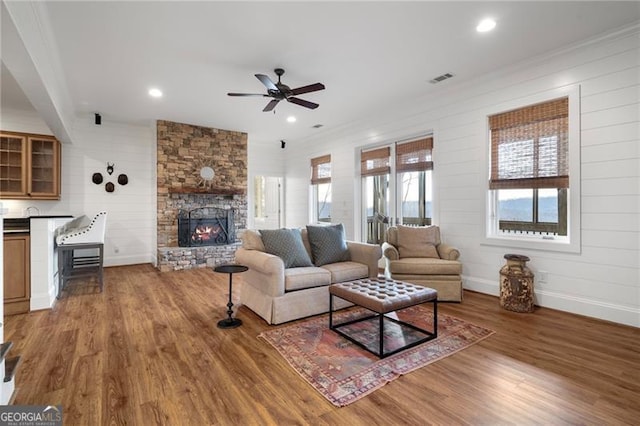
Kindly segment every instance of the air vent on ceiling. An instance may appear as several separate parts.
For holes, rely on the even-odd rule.
[[[439,83],[445,80],[453,77],[454,75],[450,73],[445,73],[445,74],[438,76],[429,81],[430,83],[434,84]]]

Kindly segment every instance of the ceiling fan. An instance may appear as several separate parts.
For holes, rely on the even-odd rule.
[[[254,75],[258,78],[267,89],[267,94],[228,93],[229,96],[252,96],[269,97],[274,98],[265,107],[262,111],[268,112],[274,109],[279,102],[283,100],[311,109],[315,109],[320,105],[318,104],[295,97],[298,95],[325,89],[324,85],[320,83],[313,84],[293,89],[281,82],[281,77],[285,71],[281,68],[277,68],[273,70],[278,77],[278,82],[274,83],[267,75],[259,74]]]

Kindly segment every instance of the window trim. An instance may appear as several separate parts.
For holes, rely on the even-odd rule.
[[[488,109],[484,112],[485,122],[484,176],[482,189],[485,196],[485,216],[483,234],[481,238],[481,244],[501,247],[577,253],[581,253],[581,205],[580,198],[581,194],[580,155],[580,85],[574,84],[543,92],[538,94],[503,102]],[[489,189],[489,182],[491,170],[491,142],[489,121],[488,117],[499,113],[553,100],[568,95],[569,103],[569,118],[568,122],[569,146],[569,187],[567,203],[567,237],[555,237],[551,240],[548,236],[535,235],[507,235],[499,232],[496,216],[497,208],[497,192]]]

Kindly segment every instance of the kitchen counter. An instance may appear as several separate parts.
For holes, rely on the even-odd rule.
[[[73,215],[36,215],[27,217],[4,217],[3,222],[3,234],[8,237],[9,235],[30,234],[30,311],[51,308],[55,302],[57,291],[58,272],[57,267],[57,252],[54,241],[56,229],[73,219]]]
[[[3,220],[4,227],[3,228],[3,234],[30,233],[30,224],[31,220],[40,219],[44,219],[48,220],[53,219],[64,219],[73,218],[73,215],[39,215],[24,217],[5,217]]]
[[[72,217],[74,216],[66,214],[68,215],[40,215],[30,216],[27,218],[32,219],[41,219],[39,218],[46,219],[67,218],[74,218]]]
[[[42,215],[20,216],[5,216],[4,218],[5,224],[7,220],[11,221],[15,220],[36,219],[41,218],[45,219],[56,218],[72,218],[73,216],[74,215],[66,214],[53,214],[51,215]]]

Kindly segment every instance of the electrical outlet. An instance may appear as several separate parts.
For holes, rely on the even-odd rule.
[[[538,274],[538,281],[541,283],[546,283],[548,279],[548,272],[546,271],[539,271]]]

